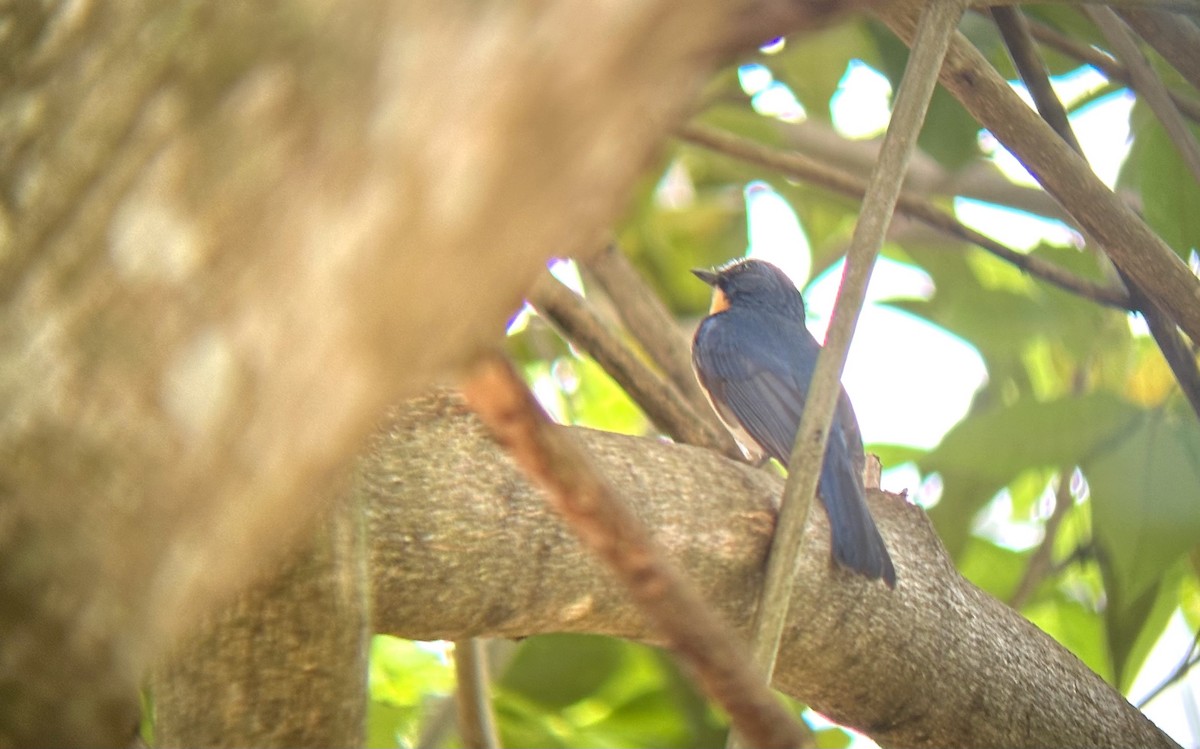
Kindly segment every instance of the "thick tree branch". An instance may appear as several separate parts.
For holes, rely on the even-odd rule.
[[[570,434],[551,422],[506,359],[494,354],[481,357],[472,367],[463,387],[468,403],[527,476],[544,491],[549,504],[564,518],[586,547],[604,561],[675,653],[693,670],[703,687],[729,714],[735,728],[758,746],[788,748],[802,744],[803,733],[794,718],[756,677],[737,638],[729,626],[713,613],[687,578],[667,558],[640,521],[621,500]]]
[[[217,612],[206,616],[194,632],[154,672],[151,685],[156,747],[300,747],[361,746],[366,725],[367,692],[366,675],[370,636],[369,578],[363,508],[348,497],[335,504],[319,528],[306,542],[291,550],[283,563]]]
[[[828,556],[828,525],[824,513],[813,512],[796,581],[795,606],[789,615],[774,685],[834,719],[864,731],[886,746],[1173,746],[1171,741],[1081,662],[1002,603],[979,591],[956,572],[923,513],[895,496],[871,492],[871,507],[904,583],[894,591],[834,572]],[[661,643],[660,638],[598,561],[586,552],[457,397],[440,395],[409,403],[374,441],[359,469],[355,491],[369,507],[376,630],[417,639],[456,639],[468,636],[516,637],[555,631],[593,632]],[[696,448],[575,428],[571,432],[678,565],[688,570],[706,598],[742,633],[748,630],[782,481],[768,473]]]

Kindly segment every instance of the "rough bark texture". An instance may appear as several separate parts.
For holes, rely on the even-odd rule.
[[[137,719],[136,685],[155,654],[272,560],[322,510],[330,479],[349,462],[384,406],[441,376],[497,335],[548,256],[587,249],[615,217],[630,186],[692,99],[732,35],[756,35],[737,3],[525,3],[351,2],[122,3],[17,4],[4,10],[5,65],[0,68],[0,403],[0,663],[0,744],[124,744]]]
[[[774,685],[842,723],[859,728],[887,746],[1173,746],[1171,741],[1080,661],[1006,606],[978,590],[955,571],[922,512],[896,496],[874,492],[870,506],[896,562],[899,584],[894,593],[830,566],[827,518],[814,512]],[[655,636],[606,571],[586,554],[471,415],[452,397],[438,396],[411,403],[372,446],[360,470],[356,490],[367,505],[370,520],[376,630],[419,639],[525,635],[559,631],[593,632],[653,641]],[[734,626],[747,632],[782,481],[770,474],[694,448],[575,428],[572,432],[679,563]]]
[[[370,639],[365,530],[361,507],[348,500],[336,503],[311,540],[289,553],[285,562],[238,597],[233,604],[208,617],[154,672],[151,688],[155,746],[246,747],[349,747],[362,745],[365,734],[367,695],[367,660]]]

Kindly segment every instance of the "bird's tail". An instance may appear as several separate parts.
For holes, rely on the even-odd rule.
[[[853,464],[844,448],[839,450],[837,444],[831,443],[819,481],[819,492],[830,521],[833,557],[840,565],[871,579],[882,579],[890,587],[895,588],[896,575],[894,567],[883,540],[868,510],[860,478],[855,478]]]

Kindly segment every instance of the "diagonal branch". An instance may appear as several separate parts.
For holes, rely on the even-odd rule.
[[[953,237],[972,243],[1027,273],[1069,292],[1105,305],[1129,309],[1130,302],[1124,290],[1114,286],[1105,286],[1074,274],[1062,267],[1038,257],[1019,252],[961,223],[953,215],[924,199],[908,193],[901,193],[896,208],[898,212]],[[676,134],[683,140],[817,185],[846,196],[860,198],[865,194],[866,181],[797,153],[779,151],[744,138],[698,125],[685,125]]]
[[[1063,53],[1088,64],[1101,71],[1109,79],[1119,81],[1127,85],[1132,85],[1132,77],[1127,69],[1107,54],[1087,44],[1081,42],[1040,21],[1029,20],[1030,33],[1039,41]],[[1169,93],[1176,106],[1193,121],[1200,121],[1200,101],[1180,95],[1173,91]]]
[[[601,366],[643,410],[653,423],[677,441],[708,448],[732,458],[740,458],[742,454],[728,432],[702,419],[673,384],[664,379],[631,351],[582,298],[566,287],[546,271],[540,276],[529,296],[531,304],[563,331],[569,340],[593,357]]]
[[[1053,88],[1044,62],[1036,48],[1029,30],[1028,20],[1020,10],[1008,7],[998,6],[990,10],[1015,67],[1030,93],[1039,112],[1049,125],[1078,153],[1082,154],[1082,148],[1071,127],[1066,111]]]
[[[506,359],[493,353],[477,360],[463,386],[467,401],[528,477],[545,492],[548,501],[578,535],[583,544],[603,560],[678,655],[693,669],[704,688],[730,715],[734,725],[759,747],[795,747],[804,736],[797,722],[753,672],[734,632],[710,610],[693,586],[668,559],[630,509],[618,499],[614,491],[571,435],[551,422]]]
[[[1195,19],[1157,8],[1122,8],[1118,14],[1195,88],[1200,90],[1200,56],[1196,54],[1200,47],[1200,30]]]
[[[1060,137],[1080,156],[1086,158],[1058,97],[1051,86],[1047,69],[1033,44],[1022,15],[1010,9],[996,8],[994,13],[1019,73],[1033,97],[1038,110]],[[1200,373],[1194,357],[1167,312],[1127,273],[1118,267],[1117,271],[1127,288],[1134,308],[1141,312],[1158,346],[1195,413],[1200,419]],[[1157,85],[1159,106],[1165,107],[1194,149],[1196,143],[1187,132],[1184,123],[1163,93],[1161,83],[1154,74],[1143,69],[1147,66],[1119,19],[1109,9],[1089,9],[1089,14],[1114,43],[1141,82],[1151,90]]]
[[[1025,164],[1048,192],[1063,204],[1085,232],[1094,237],[1115,264],[1158,301],[1193,340],[1200,340],[1200,306],[1194,302],[1200,295],[1200,284],[1180,258],[1127,206],[1104,185],[1080,156],[1070,149],[1037,114],[1029,109],[975,48],[961,34],[953,40],[940,79],[972,115]],[[911,44],[914,35],[917,9],[912,3],[898,2],[877,8],[878,16],[903,39]]]
[[[1088,17],[1094,22],[1107,39],[1115,55],[1129,70],[1135,91],[1142,97],[1158,119],[1196,181],[1200,183],[1200,147],[1169,96],[1168,89],[1143,55],[1129,30],[1112,9],[1102,7],[1086,8]],[[1199,50],[1193,49],[1190,54],[1195,55]]]
[[[1014,610],[1020,610],[1029,599],[1053,567],[1053,551],[1059,527],[1073,505],[1070,489],[1070,476],[1075,467],[1068,465],[1060,467],[1058,478],[1059,482],[1055,495],[1055,506],[1050,516],[1045,523],[1043,539],[1034,551],[1016,588],[1007,602]]]
[[[712,417],[705,420],[724,431],[717,420],[705,395],[701,389],[692,368],[690,349],[687,338],[681,331],[679,323],[614,242],[586,261],[585,266],[612,301],[626,328],[699,414]]]

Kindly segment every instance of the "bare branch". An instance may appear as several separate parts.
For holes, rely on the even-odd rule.
[[[1129,30],[1112,9],[1101,7],[1086,8],[1087,14],[1106,37],[1116,56],[1126,67],[1132,77],[1134,90],[1142,97],[1158,119],[1190,171],[1193,179],[1200,183],[1200,147],[1169,96],[1168,89],[1143,55]],[[1193,48],[1188,56],[1196,56],[1200,49]]]
[[[829,526],[824,512],[812,513],[795,583],[794,599],[775,675],[775,686],[834,720],[865,732],[882,745],[920,747],[1005,746],[1175,746],[1160,730],[1072,654],[1007,606],[964,580],[947,557],[924,512],[895,495],[868,492],[868,502],[904,582],[895,589],[848,580],[829,564]],[[458,398],[441,394],[410,402],[392,418],[364,456],[355,490],[369,508],[375,631],[416,639],[456,639],[467,636],[519,637],[548,632],[591,632],[662,644],[662,638],[604,566],[588,552]],[[705,597],[742,634],[748,633],[783,481],[770,473],[687,446],[578,428],[561,428],[577,441],[679,566],[689,571]]]
[[[1031,34],[1040,41],[1061,52],[1093,66],[1104,73],[1110,79],[1119,81],[1127,85],[1132,85],[1132,78],[1128,70],[1108,55],[1087,44],[1078,41],[1040,21],[1028,20]],[[1200,122],[1200,101],[1170,92],[1171,99],[1180,110],[1192,120]]]
[[[1007,604],[1017,611],[1027,602],[1033,593],[1053,568],[1053,549],[1057,536],[1058,529],[1073,505],[1070,489],[1070,483],[1073,466],[1064,466],[1059,470],[1054,509],[1045,524],[1043,539],[1031,556],[1022,577]]]
[[[1077,152],[1082,154],[1082,148],[1071,127],[1066,111],[1051,84],[1045,64],[1036,48],[1029,30],[1028,20],[1021,11],[1010,7],[997,6],[990,10],[1005,43],[1015,67],[1030,93],[1043,119]]]
[[[464,386],[468,402],[525,473],[545,492],[548,501],[578,535],[580,540],[607,565],[662,634],[671,648],[693,669],[707,692],[729,713],[735,727],[759,747],[793,747],[801,743],[803,734],[793,717],[754,674],[734,632],[709,609],[697,591],[668,559],[640,522],[617,497],[613,489],[566,430],[554,426],[506,360],[496,354],[479,359]]]
[[[1024,16],[1010,9],[996,8],[993,12],[1021,76],[1034,99],[1038,110],[1059,136],[1081,157],[1086,157],[1069,121],[1065,110],[1051,85],[1046,67],[1032,42]],[[1200,373],[1193,355],[1167,312],[1124,271],[1117,267],[1118,273],[1128,289],[1131,302],[1143,315],[1151,332],[1196,415],[1200,419]],[[1184,147],[1190,146],[1195,154],[1195,143],[1178,113],[1171,104],[1161,83],[1145,63],[1125,28],[1111,10],[1104,8],[1089,8],[1088,12],[1114,43],[1145,88],[1156,90],[1158,106],[1166,108],[1185,138]]]
[[[455,641],[454,658],[456,681],[456,698],[459,732],[463,744],[466,749],[497,749],[500,745],[491,701],[490,678],[486,650],[478,637]]]
[[[1070,216],[1043,189],[1015,184],[994,163],[978,160],[959,168],[948,169],[932,157],[919,150],[912,158],[904,183],[904,195],[923,197],[935,195],[953,195],[1013,207],[1026,212],[1069,222]],[[783,139],[788,151],[797,151],[821,163],[843,171],[865,182],[877,159],[881,138],[854,140],[842,137],[829,124],[813,119],[798,123],[773,123]]]
[[[1156,8],[1127,8],[1119,9],[1118,14],[1195,88],[1200,91],[1200,55],[1196,55],[1200,47],[1200,28],[1196,24],[1196,19]]]
[[[896,207],[899,212],[948,235],[974,244],[1030,274],[1064,290],[1105,305],[1129,309],[1130,302],[1123,288],[1102,285],[1076,275],[1057,265],[1037,257],[1016,251],[961,223],[952,215],[930,202],[909,193],[901,193]],[[847,196],[861,198],[865,193],[866,186],[864,181],[799,154],[778,151],[741,137],[695,125],[687,125],[676,131],[681,139],[809,182]]]
[[[1084,231],[1095,238],[1117,267],[1125,272],[1149,294],[1153,295],[1193,340],[1200,340],[1200,284],[1180,258],[1092,173],[1086,162],[1054,134],[1052,129],[1016,95],[977,50],[960,34],[953,41],[941,74],[942,83],[963,103],[967,110],[1025,164],[1046,189],[1069,210]],[[917,8],[911,3],[903,1],[881,7],[876,11],[896,34],[911,43],[914,34]]]
[[[612,301],[626,328],[699,414],[710,417],[705,420],[724,432],[699,384],[692,368],[689,343],[677,320],[656,293],[648,285],[621,250],[613,243],[587,261],[585,265]]]
[[[570,340],[594,358],[634,400],[657,426],[677,441],[709,448],[733,458],[740,458],[742,453],[726,430],[718,428],[700,417],[674,386],[638,358],[606,325],[584,300],[562,284],[547,271],[541,275],[531,291],[529,300],[540,312],[562,329]]]

